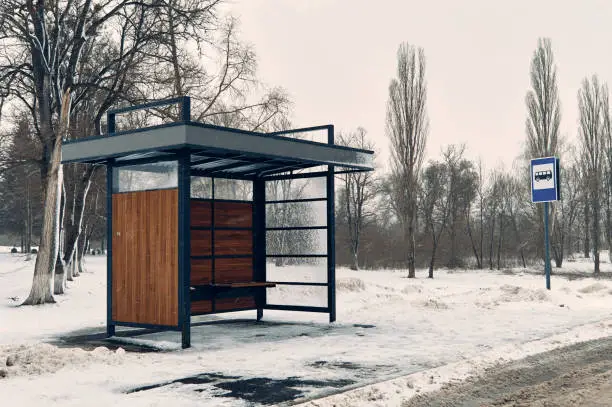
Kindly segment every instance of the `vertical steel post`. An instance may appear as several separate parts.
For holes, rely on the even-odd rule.
[[[107,160],[107,183],[106,187],[107,199],[107,336],[111,337],[115,335],[115,325],[113,324],[112,313],[112,249],[113,234],[112,223],[112,207],[113,185],[113,180],[114,176],[113,171],[113,166],[114,160]],[[111,134],[115,132],[116,128],[115,113],[107,113],[107,133]]]
[[[545,265],[546,283],[546,287],[549,291],[551,288],[550,278],[551,270],[551,265],[549,249],[549,213],[548,215],[549,209],[549,202],[544,202],[544,231],[545,237],[544,235],[545,245]]]
[[[112,225],[112,212],[113,180],[113,160],[109,160],[106,164],[107,168],[107,180],[106,187],[107,199],[106,203],[107,207],[107,267],[107,336],[111,337],[115,335],[115,325],[113,324],[112,313],[112,293],[113,289],[112,284],[112,236],[113,232]]]
[[[330,165],[328,168],[328,173],[326,177],[327,218],[327,267],[328,299],[329,319],[330,323],[336,320],[335,270],[335,191],[334,166]],[[334,145],[334,125],[328,126],[328,144]]]
[[[266,214],[265,201],[265,180],[261,179],[257,179],[253,181],[253,217],[253,225],[254,277],[255,281],[262,282],[266,282],[266,222],[265,218]],[[263,309],[266,304],[266,288],[260,288],[256,297],[257,317],[258,322],[263,318]]]
[[[190,121],[191,117],[191,108],[190,97],[186,96],[182,96],[181,107],[181,120],[186,123]]]
[[[215,178],[211,177],[211,217],[211,257],[211,283],[213,286],[216,282],[216,269],[215,246],[215,233],[216,235],[215,226]],[[217,291],[213,288],[212,292],[213,294],[211,300],[211,308],[213,313],[217,312],[216,311],[216,297]]]
[[[178,286],[179,312],[179,325],[181,329],[182,348],[190,348],[191,313],[190,288],[190,268],[191,264],[190,257],[190,184],[190,155],[188,151],[183,151],[179,154],[178,161],[178,244],[179,251],[178,268],[179,266],[178,274],[179,282]]]

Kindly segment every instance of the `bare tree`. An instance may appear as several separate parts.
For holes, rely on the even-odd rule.
[[[503,170],[498,169],[489,174],[489,186],[487,190],[486,208],[485,215],[487,219],[489,234],[489,269],[493,271],[494,265],[495,234],[496,220],[500,207],[503,203],[501,189],[502,183],[500,182],[503,176]]]
[[[425,76],[426,65],[424,52],[422,48],[418,49],[404,42],[399,48],[397,55],[397,78],[392,79],[389,88],[389,97],[387,105],[387,111],[386,130],[391,142],[391,173],[393,199],[396,212],[404,230],[405,242],[408,246],[406,251],[409,273],[408,278],[415,278],[415,228],[417,209],[417,197],[418,177],[423,160],[429,125],[426,109],[427,86]]]
[[[458,235],[462,222],[467,221],[464,217],[466,207],[471,206],[471,202],[475,199],[477,187],[477,175],[474,170],[473,163],[463,157],[465,150],[465,145],[450,145],[443,152],[443,159],[448,171],[448,231],[450,242],[450,253],[447,266],[452,269],[463,264],[458,248]]]
[[[608,252],[609,260],[612,261],[612,122],[610,112],[609,99],[607,93],[603,99],[602,112],[603,118],[602,129],[603,145],[605,152],[604,157],[603,190],[605,194],[606,211],[605,214],[605,235]]]
[[[475,180],[475,191],[478,204],[479,234],[477,242],[475,239],[474,229],[472,225],[472,220],[473,200],[466,200],[464,208],[466,221],[466,228],[471,245],[473,254],[475,258],[477,268],[482,269],[483,267],[484,239],[484,226],[485,204],[485,181],[483,175],[483,168],[482,161],[479,160],[478,165],[478,169]]]
[[[585,166],[585,175],[589,197],[588,201],[591,216],[592,248],[594,259],[594,273],[600,273],[600,260],[599,256],[600,242],[601,185],[604,159],[604,118],[608,113],[603,110],[608,107],[608,92],[607,85],[601,85],[597,76],[593,75],[590,81],[586,77],[583,81],[582,86],[578,93],[580,125],[579,129],[581,145],[581,153],[583,157]]]
[[[116,82],[117,77],[113,73],[124,67],[125,59],[116,60],[110,56],[105,68],[88,75],[83,73],[82,58],[94,49],[93,45],[96,41],[112,43],[113,33],[120,38],[120,53],[134,55],[155,39],[150,35],[158,25],[155,18],[157,5],[125,0],[113,0],[98,4],[90,0],[81,0],[65,2],[47,2],[43,0],[28,0],[24,2],[13,0],[5,0],[0,5],[0,39],[2,46],[0,57],[0,106],[19,105],[30,114],[38,138],[42,147],[42,153],[39,159],[45,202],[45,207],[42,237],[34,274],[32,291],[23,304],[37,304],[54,301],[51,288],[58,251],[59,229],[59,195],[62,173],[60,159],[62,138],[69,136],[67,124],[75,109],[91,100],[90,91],[108,82]],[[107,107],[102,106],[100,116]],[[102,33],[117,30],[111,34]]]
[[[374,199],[377,193],[375,185],[374,173],[370,172],[351,172],[340,176],[343,183],[342,190],[340,196],[340,201],[348,228],[348,233],[350,249],[353,259],[351,268],[354,270],[359,270],[359,252],[362,232],[365,227],[375,216]],[[339,135],[339,144],[369,150],[374,150],[374,143],[367,138],[366,130],[360,127],[357,131]]]
[[[450,201],[452,194],[450,184],[451,175],[447,163],[431,162],[423,171],[422,179],[421,196],[419,200],[422,217],[426,225],[426,229],[431,236],[432,242],[431,256],[430,256],[428,277],[433,279],[437,251],[442,233],[448,225],[450,210]]]
[[[559,139],[559,130],[561,115],[561,107],[558,95],[557,72],[550,39],[538,39],[538,45],[531,62],[531,83],[532,89],[527,92],[526,101],[528,112],[528,117],[526,121],[527,145],[529,156],[533,158],[555,155],[558,151]]]
[[[74,123],[89,123],[89,127],[79,127],[86,134],[101,134],[101,121],[106,110],[120,101],[139,102],[174,94],[179,91],[206,89],[211,90],[194,101],[194,111],[211,118],[217,115],[237,115],[254,128],[269,120],[286,107],[287,100],[281,92],[276,90],[265,96],[262,101],[246,102],[248,84],[252,83],[255,62],[253,52],[242,52],[232,28],[217,30],[215,12],[220,0],[163,0],[152,2],[136,2],[128,0],[111,0],[99,4],[90,0],[48,3],[42,0],[29,0],[24,3],[12,0],[0,3],[0,106],[19,106],[29,114],[42,149],[38,158],[45,191],[56,182],[49,178],[56,137],[75,137],[74,132],[58,135],[62,97],[67,89],[71,89],[69,115]],[[75,174],[74,191],[70,191],[75,200],[68,200],[66,238],[62,260],[70,262],[75,256],[82,227],[83,208],[94,171],[85,165]],[[201,51],[203,45],[222,50],[218,55],[224,55],[223,74],[199,75],[202,71],[189,75],[197,58],[189,58],[181,51],[194,44]],[[190,88],[186,86],[194,83],[165,82],[159,72],[173,72],[172,80],[180,75],[200,81]],[[55,268],[38,262],[34,275],[54,275]],[[53,300],[52,295],[42,297],[28,299],[28,303],[41,303]],[[223,32],[225,41],[220,48],[212,33]],[[44,278],[34,277],[35,284],[42,284]],[[57,216],[58,210],[50,210],[47,216]],[[34,286],[32,292],[41,293],[44,289]],[[59,236],[56,230],[49,237],[57,240]],[[57,247],[47,242],[42,249]],[[53,220],[45,219],[45,224],[54,224]]]
[[[526,234],[522,232],[519,226],[519,219],[526,209],[524,203],[528,201],[526,185],[521,179],[514,176],[509,176],[506,181],[504,193],[504,206],[507,212],[507,216],[509,219],[518,247],[519,254],[523,268],[526,268],[525,246],[528,244],[525,238]]]
[[[561,116],[561,106],[558,94],[557,77],[557,69],[555,63],[550,38],[540,38],[536,49],[532,57],[530,74],[531,88],[527,93],[526,100],[528,115],[526,122],[527,146],[527,159],[554,156],[558,155],[559,139],[559,131]],[[539,235],[538,242],[539,252],[543,253],[544,234],[543,221],[543,209],[541,205],[536,205]],[[554,220],[557,218],[553,215],[553,231],[555,228]],[[555,206],[551,205],[551,210],[554,214]]]

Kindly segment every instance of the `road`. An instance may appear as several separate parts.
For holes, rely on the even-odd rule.
[[[403,404],[402,407],[480,407],[485,406],[508,407],[547,407],[558,406],[612,407],[612,337],[602,339],[576,344],[489,369],[480,377],[471,378],[464,382],[446,386],[436,392],[416,396]]]

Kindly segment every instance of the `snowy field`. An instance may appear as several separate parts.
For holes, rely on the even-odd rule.
[[[460,379],[502,360],[512,360],[567,344],[612,335],[612,264],[602,263],[604,278],[592,279],[592,263],[586,261],[566,262],[563,271],[569,276],[552,276],[552,291],[544,290],[544,277],[531,270],[479,271],[438,271],[434,280],[425,279],[426,271],[417,270],[417,279],[408,280],[405,271],[337,271],[337,322],[329,325],[327,315],[265,310],[263,323],[255,323],[255,310],[192,319],[206,323],[192,328],[192,349],[180,350],[180,335],[174,332],[117,338],[127,348],[134,343],[159,347],[163,351],[146,353],[127,352],[117,346],[101,347],[56,346],[60,337],[103,333],[106,316],[105,256],[89,256],[86,260],[87,272],[68,285],[67,295],[56,297],[59,303],[38,307],[15,307],[28,295],[34,262],[2,251],[0,255],[0,393],[9,406],[87,406],[236,406],[259,405],[251,401],[254,391],[274,395],[290,390],[308,406],[397,406],[417,392],[432,390],[446,382]],[[311,303],[318,294],[304,290],[302,303]],[[167,384],[134,392],[139,387]],[[310,402],[307,398],[333,395]]]

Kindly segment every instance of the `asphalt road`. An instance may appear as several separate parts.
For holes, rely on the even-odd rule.
[[[402,407],[475,407],[488,406],[511,407],[525,406],[544,407],[558,406],[612,407],[612,337],[581,343],[540,354],[489,369],[482,376],[471,378],[463,382],[446,386],[436,392],[416,396],[403,404]]]

